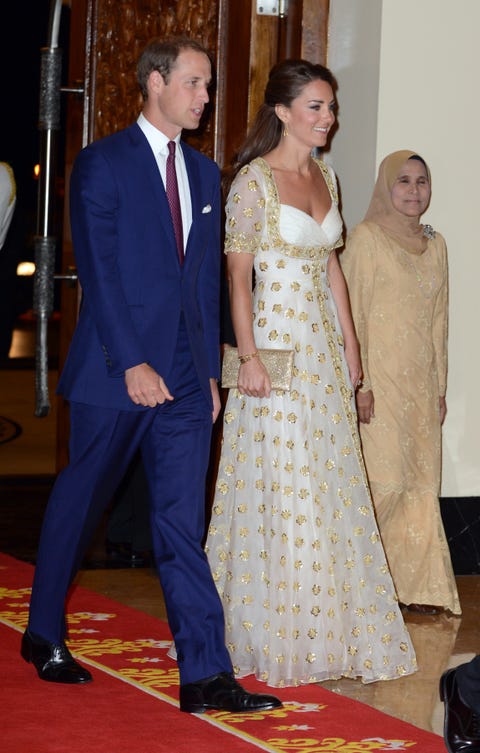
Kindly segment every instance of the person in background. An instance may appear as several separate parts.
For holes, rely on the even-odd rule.
[[[70,402],[70,464],[59,474],[45,514],[38,551],[28,621],[20,649],[24,659],[34,665],[41,680],[71,684],[90,682],[92,674],[75,660],[66,646],[65,598],[99,519],[137,450],[141,451],[151,499],[151,526],[154,554],[176,649],[180,680],[180,710],[193,713],[216,709],[232,712],[257,712],[282,706],[275,696],[248,693],[235,681],[225,642],[223,611],[202,545],[205,521],[205,483],[212,427],[220,408],[217,380],[219,376],[220,172],[215,163],[180,140],[183,128],[196,129],[209,99],[211,64],[205,49],[192,39],[152,40],[140,56],[136,73],[145,104],[136,124],[83,148],[76,160],[71,174],[70,209],[73,242],[83,296],[79,318],[58,390]]]
[[[13,327],[16,317],[16,269],[18,258],[17,238],[12,236],[10,231],[15,212],[17,197],[16,182],[12,167],[6,162],[0,162],[0,362],[8,358],[11,345]]]
[[[141,457],[141,452],[137,452],[130,465],[115,494],[109,509],[107,518],[105,547],[108,561],[118,566],[137,567],[143,567],[151,564],[151,555],[150,504],[148,484]]]
[[[12,168],[8,163],[0,162],[0,251],[4,244],[9,227],[12,220],[16,202],[16,184]]]
[[[226,209],[226,250],[232,317],[239,358],[238,387],[230,389],[224,413],[223,442],[206,550],[225,611],[227,643],[237,677],[250,674],[274,687],[312,683],[341,677],[360,678],[365,682],[395,678],[417,671],[415,654],[399,608],[375,520],[360,449],[353,390],[361,379],[360,357],[344,279],[335,250],[343,243],[335,174],[328,165],[312,156],[312,149],[324,150],[335,118],[334,80],[330,70],[304,60],[286,60],[271,70],[262,105],[235,163]],[[294,350],[294,364],[290,390],[274,389],[261,357],[262,348]]]
[[[448,753],[480,753],[480,655],[476,655],[471,661],[448,670],[442,675],[440,683],[440,696],[445,705],[444,730],[444,739]]]
[[[401,150],[388,155],[382,162],[366,217],[351,232],[341,259],[348,286],[355,325],[360,344],[364,377],[356,396],[364,456],[380,532],[399,600],[411,611],[423,614],[435,614],[444,610],[460,615],[461,610],[447,542],[442,523],[439,501],[441,466],[441,429],[446,413],[448,288],[447,249],[442,235],[419,221],[429,204],[431,193],[431,175],[425,162],[416,152]]]

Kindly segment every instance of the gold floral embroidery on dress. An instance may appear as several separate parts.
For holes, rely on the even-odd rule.
[[[222,455],[206,550],[225,609],[227,642],[238,677],[254,672],[257,678],[279,687],[342,677],[360,677],[367,682],[413,672],[415,660],[398,610],[370,504],[363,465],[358,463],[359,443],[353,397],[334,302],[327,278],[327,261],[333,247],[341,242],[341,218],[333,205],[332,220],[323,228],[309,218],[283,212],[269,166],[260,159],[243,169],[228,203],[227,217],[238,220],[228,225],[227,251],[250,251],[258,256],[254,262],[257,283],[252,297],[255,336],[260,347],[292,347],[295,351],[294,379],[289,396],[271,394],[269,400],[247,398],[232,389],[226,406]],[[335,202],[335,178],[326,166],[319,165]],[[281,219],[284,238],[273,225]],[[408,648],[399,653],[400,640]]]
[[[322,287],[321,274],[316,263],[313,272],[313,279],[326,337],[334,367],[335,374],[337,378],[346,416],[349,424],[356,453],[363,476],[363,480],[370,496],[365,466],[362,453],[356,413],[352,410],[352,392],[351,388],[346,381],[339,350],[339,341],[325,307],[325,296]],[[338,423],[341,417],[336,415],[332,417],[335,423]]]
[[[256,179],[248,179],[246,185],[241,181],[249,195],[243,197],[242,190],[237,190],[230,196],[226,206],[227,228],[225,243],[225,253],[231,252],[256,254],[260,247],[263,228],[262,216],[265,204],[265,198],[260,194],[260,188]],[[239,176],[248,176],[250,169],[248,165],[239,170]],[[239,215],[244,218],[245,222],[241,221]],[[250,202],[250,194],[252,194],[252,199]]]
[[[308,246],[297,246],[287,242],[281,237],[279,229],[279,220],[280,204],[277,190],[270,167],[263,158],[258,157],[239,171],[239,176],[247,176],[254,166],[260,168],[265,181],[266,197],[257,195],[261,190],[258,182],[254,177],[248,180],[246,186],[247,190],[255,195],[254,205],[246,205],[242,211],[244,217],[253,220],[256,215],[256,210],[261,210],[266,206],[266,221],[271,242],[273,248],[280,253],[290,257],[312,259],[328,257],[332,249],[337,248],[343,245],[343,241],[341,233],[335,243],[330,247]],[[261,235],[263,228],[261,220],[249,224],[249,232],[245,228],[241,231],[235,230],[238,223],[231,215],[228,201],[226,208],[228,230],[225,239],[225,253],[249,253],[255,255],[261,246]],[[335,186],[327,166],[320,159],[314,159],[321,171],[327,185],[333,203],[338,204],[338,197]],[[243,201],[247,202],[240,192],[236,191],[231,198],[232,203],[239,204]]]
[[[225,253],[232,252],[238,252],[256,254],[259,246],[257,238],[248,236],[244,233],[234,234],[229,232],[226,237]],[[228,250],[227,247],[227,241],[228,243]]]
[[[260,157],[252,161],[252,165],[257,165],[262,171],[265,181],[267,193],[267,216],[266,221],[272,246],[278,252],[291,257],[298,258],[315,259],[321,257],[328,257],[333,249],[343,245],[343,240],[341,234],[335,243],[328,247],[310,246],[297,246],[287,242],[281,237],[279,216],[280,210],[280,202],[278,193],[270,166],[263,158]],[[327,185],[333,203],[338,204],[338,196],[330,174],[326,165],[320,159],[314,159],[320,169]]]

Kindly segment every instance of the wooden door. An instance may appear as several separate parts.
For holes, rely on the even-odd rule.
[[[70,38],[68,56],[69,80],[65,148],[65,201],[62,252],[62,271],[67,274],[75,265],[68,218],[68,190],[71,167],[78,151],[89,142],[127,126],[137,117],[142,104],[135,76],[136,61],[141,50],[152,37],[184,34],[200,40],[212,52],[216,69],[216,93],[213,99],[211,116],[204,129],[185,136],[193,145],[214,159],[222,167],[230,161],[262,101],[264,88],[270,69],[274,63],[287,57],[305,57],[315,62],[325,62],[326,54],[328,0],[289,0],[287,16],[281,17],[259,14],[256,0],[178,0],[174,3],[161,0],[71,0]],[[62,367],[77,318],[80,289],[64,287],[62,291],[59,366]],[[68,460],[68,411],[66,403],[59,398],[57,428],[57,470],[61,469]]]

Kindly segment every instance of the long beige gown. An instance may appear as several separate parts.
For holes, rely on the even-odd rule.
[[[399,608],[378,532],[361,456],[356,414],[336,308],[327,278],[328,255],[341,241],[342,222],[337,206],[334,174],[319,162],[332,196],[332,207],[321,224],[300,210],[280,204],[275,183],[267,162],[258,158],[236,176],[227,204],[227,251],[253,253],[256,283],[253,299],[255,344],[259,348],[293,348],[295,352],[291,392],[274,391],[269,398],[247,397],[232,388],[225,408],[223,443],[207,545],[208,557],[225,610],[227,644],[237,677],[252,673],[271,686],[295,685],[343,677],[359,677],[365,682],[399,677],[416,671],[415,654]]]
[[[441,518],[438,498],[441,474],[441,426],[439,416],[439,396],[445,395],[447,370],[447,324],[448,290],[447,252],[444,238],[438,233],[429,240],[426,250],[419,254],[404,249],[375,223],[364,221],[354,228],[341,255],[341,262],[349,289],[353,315],[360,343],[364,373],[364,390],[373,389],[375,416],[369,424],[361,424],[362,447],[379,528],[400,602],[442,606],[456,614],[461,612],[449,551]]]

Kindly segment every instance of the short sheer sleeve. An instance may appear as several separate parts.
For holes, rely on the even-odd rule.
[[[260,170],[253,165],[246,165],[239,172],[233,182],[227,198],[226,209],[226,224],[225,253],[240,252],[254,254],[258,251],[262,238],[265,221],[265,193],[264,184]]]

